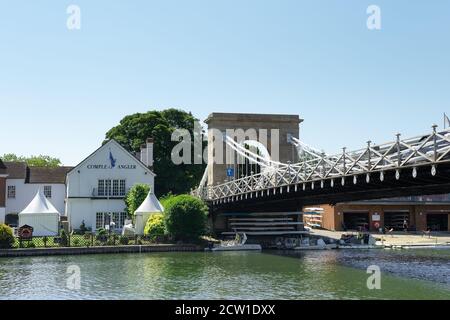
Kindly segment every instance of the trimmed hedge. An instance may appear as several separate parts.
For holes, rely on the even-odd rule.
[[[187,240],[196,240],[205,233],[208,209],[204,202],[200,199],[189,195],[181,195],[167,198],[163,204],[165,209],[164,220],[165,227],[169,235],[176,239]]]

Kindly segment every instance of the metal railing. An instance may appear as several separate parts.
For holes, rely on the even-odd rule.
[[[317,181],[323,187],[324,182],[329,180],[331,187],[335,186],[335,179],[344,185],[346,177],[352,177],[355,185],[362,174],[368,184],[370,182],[371,174],[378,173],[380,181],[384,180],[385,171],[395,170],[396,179],[400,179],[400,173],[402,169],[411,168],[413,177],[417,177],[417,167],[430,166],[432,176],[436,176],[437,164],[450,162],[450,130],[439,132],[434,125],[432,133],[402,140],[397,133],[395,141],[374,146],[370,140],[365,148],[354,151],[348,151],[344,147],[342,153],[336,155],[317,157],[294,164],[288,163],[261,163],[264,168],[262,172],[213,186],[202,186],[192,193],[207,201],[219,201],[225,198],[240,196],[258,197],[258,191],[269,193],[270,189],[285,187],[289,189],[290,185],[297,190],[298,185],[303,184],[304,189],[306,183],[310,183],[313,190]],[[255,155],[249,155],[249,159],[253,161],[259,161]]]
[[[92,191],[91,196],[95,198],[124,198],[126,194],[129,190],[129,188],[124,191],[126,192],[120,192],[120,190],[116,192],[113,192],[112,188],[111,190],[104,189],[106,190],[100,190],[100,193],[98,188],[93,188]]]
[[[115,234],[101,235],[91,234],[77,235],[73,234],[66,237],[56,236],[34,236],[28,240],[23,240],[16,236],[12,248],[41,248],[64,247],[90,247],[107,246],[130,245],[145,245],[154,244],[166,240],[161,237],[161,239],[153,239],[150,237],[138,235],[126,236]]]

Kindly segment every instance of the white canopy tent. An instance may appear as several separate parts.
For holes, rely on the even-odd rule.
[[[33,236],[57,236],[59,233],[59,226],[60,214],[55,208],[52,204],[45,196],[41,188],[40,188],[33,199],[27,207],[23,211],[19,213],[19,227],[26,225],[33,227]]]
[[[135,212],[135,226],[136,234],[143,235],[145,226],[149,217],[154,214],[163,213],[164,209],[163,207],[151,189],[150,191],[145,199],[138,209]]]

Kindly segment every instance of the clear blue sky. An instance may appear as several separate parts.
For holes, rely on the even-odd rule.
[[[75,165],[98,147],[106,131],[127,114],[171,107],[189,110],[203,121],[210,112],[245,112],[298,114],[305,119],[301,129],[301,138],[307,143],[330,152],[338,152],[342,146],[361,148],[369,138],[378,143],[392,140],[397,130],[407,137],[428,132],[433,122],[442,126],[442,113],[450,110],[450,1],[313,0],[307,1],[294,0],[266,1],[258,0],[120,1],[80,0],[64,1],[0,0],[0,154],[11,152],[24,155],[47,154],[61,158],[64,164]],[[366,28],[366,9],[372,3],[381,7],[382,30],[371,31]],[[69,31],[66,27],[66,9],[71,3],[81,7],[81,31]]]

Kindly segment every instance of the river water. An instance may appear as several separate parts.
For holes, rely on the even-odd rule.
[[[259,253],[255,252],[195,253],[158,253],[10,258],[0,258],[0,299],[187,299],[450,299],[450,250],[435,250],[425,249],[396,251],[378,250],[342,250],[299,252],[282,252],[278,251]],[[381,290],[369,290],[366,283],[369,276],[365,271],[369,265],[378,265],[381,270]],[[80,289],[73,288],[73,278],[67,272],[68,266],[78,266],[80,273]]]

